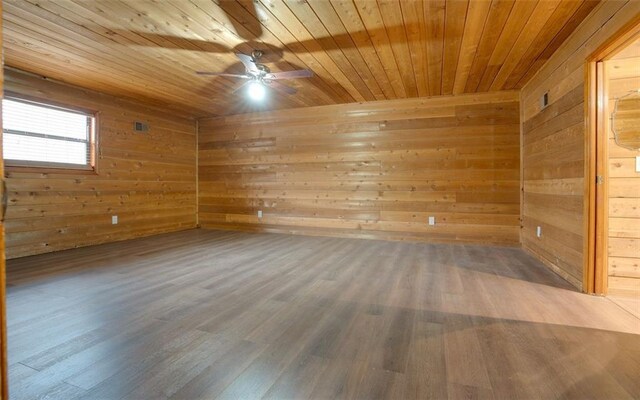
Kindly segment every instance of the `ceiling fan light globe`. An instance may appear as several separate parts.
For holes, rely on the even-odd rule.
[[[264,98],[266,94],[266,89],[264,85],[258,82],[253,82],[248,85],[248,90],[247,90],[249,98],[255,101],[262,101]]]

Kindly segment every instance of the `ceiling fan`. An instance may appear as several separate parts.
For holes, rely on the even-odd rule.
[[[245,86],[249,86],[249,95],[256,100],[260,100],[265,94],[265,86],[271,87],[288,94],[294,94],[298,91],[294,88],[283,84],[277,80],[287,79],[308,78],[313,76],[313,72],[307,69],[289,71],[273,72],[264,64],[259,63],[260,58],[265,54],[260,50],[254,50],[250,56],[242,53],[235,54],[245,67],[245,74],[220,73],[216,72],[196,71],[197,75],[218,76],[229,77],[243,79],[247,80],[247,82],[235,89],[233,93],[237,92]]]

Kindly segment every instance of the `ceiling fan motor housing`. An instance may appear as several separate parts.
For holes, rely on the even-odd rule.
[[[262,64],[257,64],[256,62],[256,67],[263,73],[267,74],[271,72],[269,68],[266,65]]]
[[[251,55],[255,62],[257,62],[264,54],[265,53],[261,50],[253,50],[251,54]]]

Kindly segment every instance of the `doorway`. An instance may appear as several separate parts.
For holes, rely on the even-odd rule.
[[[590,159],[588,184],[590,209],[590,255],[587,267],[587,292],[606,295],[621,306],[640,317],[640,25],[636,24],[614,38],[596,54],[589,64],[589,78],[588,83],[589,97]]]

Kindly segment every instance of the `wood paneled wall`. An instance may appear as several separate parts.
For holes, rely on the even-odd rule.
[[[584,221],[585,143],[586,139],[585,121],[584,86],[586,60],[599,46],[640,13],[640,1],[607,1],[600,3],[524,88],[521,92],[523,135],[523,215],[522,246],[578,287],[582,287],[585,230]],[[545,92],[549,93],[550,106],[541,109],[540,98]],[[542,226],[542,237],[536,237],[536,226]]]
[[[8,400],[8,370],[7,347],[7,332],[6,309],[6,286],[5,237],[4,214],[0,220],[0,400]],[[3,50],[3,21],[0,17],[0,128],[2,128],[2,106],[1,101],[4,95]],[[4,162],[0,159],[0,173],[4,173]],[[3,147],[2,139],[3,135],[0,132],[0,151]],[[0,0],[0,15],[2,15],[3,4]],[[0,191],[3,196],[4,184]],[[4,179],[1,175],[0,181]]]
[[[609,133],[608,148],[608,258],[608,294],[636,295],[640,299],[640,172],[635,172],[635,157],[640,156],[640,152],[618,146],[615,142],[610,124],[606,124]],[[605,74],[608,80],[608,97],[609,101],[607,115],[614,111],[616,99],[627,94],[632,90],[640,90],[640,40],[605,64]]]
[[[517,92],[494,93],[402,100],[394,100],[240,115],[199,121],[199,220],[202,227],[407,240],[478,242],[501,244],[519,244],[519,105]],[[436,226],[427,225],[429,215],[436,216]],[[263,211],[263,218],[257,218],[258,209]]]
[[[6,254],[11,258],[100,243],[196,227],[196,121],[179,118],[109,96],[61,84],[10,69],[5,71],[5,89],[15,93],[98,111],[98,142],[97,173],[41,173],[36,170],[20,172],[8,168],[6,172],[9,201],[6,224]],[[134,120],[149,122],[150,130],[146,133],[133,132]],[[111,225],[111,215],[119,215],[118,225]]]

